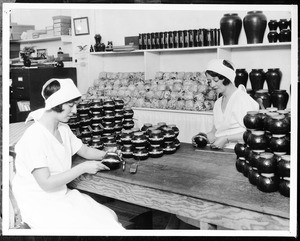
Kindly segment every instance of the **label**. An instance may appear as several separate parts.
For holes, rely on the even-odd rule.
[[[23,77],[18,77],[18,81],[21,82],[23,81]]]

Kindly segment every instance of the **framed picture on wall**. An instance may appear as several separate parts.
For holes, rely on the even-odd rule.
[[[37,58],[44,59],[46,59],[47,55],[47,49],[37,49]]]
[[[88,17],[82,17],[80,18],[75,18],[73,19],[74,25],[74,30],[75,36],[80,35],[88,35],[89,33],[89,26]]]

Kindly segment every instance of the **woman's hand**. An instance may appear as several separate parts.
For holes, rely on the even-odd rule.
[[[224,148],[222,147],[224,147],[227,142],[228,144],[228,139],[225,137],[220,137],[216,138],[216,140],[211,144],[211,148],[222,149]]]
[[[215,132],[211,132],[213,131],[207,133],[208,142],[212,144],[213,143],[217,140],[216,139]]]
[[[86,161],[80,164],[82,169],[84,173],[95,174],[99,171],[105,170],[109,170],[111,169],[107,167],[107,166],[103,164],[99,161]]]

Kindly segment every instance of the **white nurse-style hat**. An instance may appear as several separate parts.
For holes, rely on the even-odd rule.
[[[30,120],[36,120],[40,119],[45,111],[49,110],[54,107],[69,101],[71,100],[82,96],[78,89],[72,80],[72,79],[68,78],[64,79],[59,79],[54,78],[50,79],[43,85],[41,93],[42,96],[45,100],[45,107],[34,111],[29,113],[29,114],[25,122],[25,123],[29,121]],[[59,90],[55,92],[46,99],[45,98],[43,94],[45,88],[53,81],[58,81],[60,85],[60,89]]]
[[[234,69],[232,69],[228,67],[223,64],[224,59],[212,59],[208,64],[206,70],[214,71],[215,72],[222,75],[227,78],[233,83],[236,75],[234,66],[230,61],[226,60],[228,62],[232,65]]]

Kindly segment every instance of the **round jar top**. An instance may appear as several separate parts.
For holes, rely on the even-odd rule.
[[[276,115],[275,115],[271,117],[273,119],[280,120],[285,118],[285,116],[280,114]]]
[[[290,161],[290,155],[282,155],[281,158],[286,161]]]
[[[267,159],[269,159],[273,157],[275,155],[273,153],[269,152],[262,152],[264,153],[260,153],[260,157]]]
[[[263,135],[266,133],[263,131],[257,130],[253,130],[250,132],[254,135],[259,135],[257,136]]]
[[[254,115],[258,114],[258,111],[248,111],[247,114],[250,115]]]

